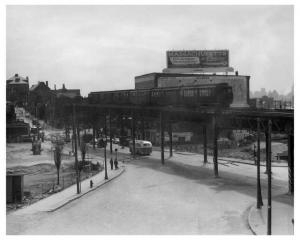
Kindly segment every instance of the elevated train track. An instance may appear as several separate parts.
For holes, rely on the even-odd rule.
[[[195,122],[202,126],[204,139],[204,163],[207,162],[207,130],[208,125],[212,125],[213,137],[213,144],[214,174],[218,178],[218,145],[217,141],[220,131],[227,129],[246,129],[257,132],[258,142],[259,143],[261,134],[265,134],[267,149],[267,154],[266,158],[270,159],[271,149],[271,134],[275,132],[285,133],[288,137],[288,152],[289,158],[288,162],[289,172],[289,189],[293,194],[294,184],[294,156],[293,152],[294,140],[294,110],[278,109],[260,109],[248,107],[239,108],[235,107],[229,107],[233,99],[232,92],[227,84],[217,84],[213,86],[198,86],[197,90],[192,90],[195,86],[191,88],[187,87],[157,89],[99,92],[90,93],[88,99],[88,103],[70,105],[65,109],[72,115],[72,108],[76,113],[79,118],[78,121],[93,124],[99,119],[104,119],[105,123],[109,116],[109,129],[111,126],[111,118],[117,118],[121,119],[125,116],[132,118],[132,141],[135,142],[136,122],[139,120],[152,119],[151,121],[159,121],[160,125],[161,147],[161,161],[163,165],[165,161],[164,152],[164,134],[166,129],[172,137],[172,123],[179,121],[190,121]],[[170,156],[172,156],[172,141],[170,141]]]

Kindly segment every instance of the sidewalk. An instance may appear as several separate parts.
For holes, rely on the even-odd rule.
[[[107,169],[108,175],[108,180],[104,180],[105,173],[104,170],[90,178],[85,180],[81,182],[81,193],[77,195],[77,185],[75,184],[71,186],[60,192],[56,193],[49,197],[43,199],[33,204],[16,211],[7,215],[16,215],[33,214],[39,212],[51,212],[56,210],[75,200],[92,191],[96,189],[117,177],[121,175],[125,171],[125,167],[121,165],[118,170],[113,170]],[[90,188],[90,180],[94,181],[93,182],[93,186],[94,187]]]
[[[293,196],[285,194],[285,195],[276,196],[272,200],[272,227],[271,229],[272,235],[294,235],[294,226],[292,220],[294,217]],[[260,209],[256,209],[256,204],[252,206],[249,212],[248,218],[248,222],[251,229],[254,234],[259,235],[267,235],[267,199],[263,199],[264,206]]]

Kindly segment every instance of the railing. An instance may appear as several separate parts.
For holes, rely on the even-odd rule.
[[[271,101],[258,101],[255,103],[251,103],[253,104],[252,106],[259,109],[272,109],[281,110],[294,109],[293,102],[291,101],[284,101],[278,100],[275,100]]]

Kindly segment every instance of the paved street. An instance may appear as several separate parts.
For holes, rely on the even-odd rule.
[[[256,190],[255,167],[241,174],[243,170],[249,169],[249,165],[234,165],[228,166],[220,165],[220,179],[213,178],[212,164],[195,166],[192,160],[200,156],[185,156],[176,154],[173,159],[166,160],[166,165],[162,166],[158,158],[143,157],[125,164],[126,172],[113,181],[56,211],[52,213],[39,213],[32,215],[7,215],[7,234],[14,234],[252,234],[247,223],[248,210],[255,202]],[[287,184],[283,179],[276,179],[276,175],[282,175],[282,168],[274,168],[274,194],[281,194],[285,192]],[[266,192],[266,183],[263,174],[263,196]]]

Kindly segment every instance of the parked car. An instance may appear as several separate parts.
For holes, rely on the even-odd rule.
[[[126,136],[121,136],[119,142],[120,140],[120,145],[123,146],[129,146],[129,143],[131,138],[129,138]]]
[[[32,134],[38,134],[38,128],[34,126],[35,127],[31,127],[30,132]]]
[[[120,139],[118,138],[113,138],[113,140],[112,140],[114,144],[119,144],[120,143]]]
[[[141,155],[150,155],[152,152],[152,143],[150,141],[140,140],[135,140],[135,153]],[[129,149],[132,154],[133,152],[133,143],[131,140],[129,143]]]
[[[107,144],[107,142],[105,138],[101,138],[97,140],[97,147],[100,148],[104,148]]]
[[[40,125],[39,121],[34,119],[33,121],[32,119],[32,125],[39,126],[40,126]]]

